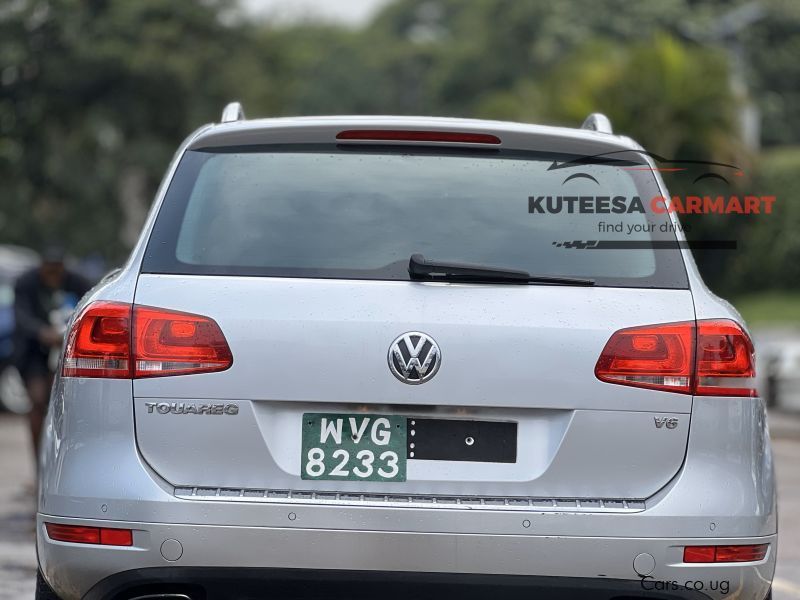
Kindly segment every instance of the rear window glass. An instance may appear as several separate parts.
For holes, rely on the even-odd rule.
[[[535,275],[595,278],[598,285],[645,287],[686,287],[686,274],[667,215],[652,211],[651,199],[659,194],[652,172],[619,164],[579,164],[553,169],[554,159],[561,165],[571,157],[538,152],[466,151],[393,147],[286,146],[188,151],[181,160],[155,224],[144,258],[143,271],[151,273],[407,280],[409,256],[420,252],[428,260],[475,264],[523,270]]]

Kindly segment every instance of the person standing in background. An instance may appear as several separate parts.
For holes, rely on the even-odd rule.
[[[39,458],[39,442],[44,419],[47,411],[58,353],[61,347],[69,318],[78,302],[91,286],[83,277],[68,270],[64,264],[64,249],[53,244],[44,249],[40,266],[20,275],[15,285],[14,311],[16,327],[14,341],[15,362],[25,382],[31,405],[29,417],[33,448],[37,466]]]

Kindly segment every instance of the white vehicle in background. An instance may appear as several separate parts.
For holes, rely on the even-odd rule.
[[[795,412],[800,412],[800,343],[786,341],[769,347],[764,354],[769,356],[765,361],[766,365],[766,373],[763,379],[768,397],[774,406],[779,409]]]

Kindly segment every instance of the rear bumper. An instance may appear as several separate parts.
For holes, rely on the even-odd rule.
[[[98,584],[87,596],[87,600],[99,600],[120,595],[129,596],[158,589],[181,593],[193,599],[217,600],[231,597],[231,590],[236,590],[239,598],[305,598],[309,597],[344,598],[351,600],[398,599],[439,600],[455,596],[463,600],[481,600],[493,596],[506,600],[538,598],[581,600],[612,600],[640,598],[650,585],[639,582],[601,578],[564,578],[525,576],[495,576],[443,573],[345,571],[227,568],[204,569],[196,568],[168,567],[155,569],[134,570],[111,577]],[[715,597],[714,593],[705,593],[682,586],[677,590],[650,592],[651,596],[663,599],[705,599]]]
[[[221,496],[214,499],[188,499],[151,469],[136,450],[130,382],[120,380],[81,381],[81,393],[66,411],[62,387],[56,387],[43,443],[37,542],[42,574],[65,600],[78,600],[110,578],[133,573],[184,573],[173,569],[192,569],[193,578],[213,569],[284,569],[332,572],[455,574],[458,581],[470,579],[467,575],[510,577],[554,577],[586,585],[613,580],[640,587],[640,597],[676,597],[688,581],[702,587],[710,598],[725,598],[718,588],[726,581],[730,594],[743,600],[763,600],[774,572],[777,524],[775,484],[763,402],[747,398],[695,398],[685,463],[672,481],[645,502],[647,508],[627,514],[557,510],[484,510],[456,507],[401,508],[286,502],[229,501]],[[134,529],[134,545],[131,549],[69,544],[51,541],[43,530],[43,521]],[[681,549],[684,545],[765,543],[772,544],[765,560],[755,564],[701,566],[681,564]],[[632,566],[636,555],[650,553],[656,566],[644,585]],[[161,545],[170,539],[181,542],[181,556],[172,562],[162,556]],[[261,598],[264,593],[242,597]]]
[[[313,521],[312,508],[285,507],[291,527],[251,527],[149,523],[68,519],[38,514],[38,552],[42,573],[64,600],[109,600],[122,590],[146,584],[162,589],[164,585],[199,586],[206,599],[260,597],[245,594],[244,588],[255,586],[271,594],[282,585],[308,585],[326,577],[301,575],[319,571],[341,581],[353,579],[413,584],[416,575],[423,588],[428,576],[443,578],[437,585],[457,585],[477,589],[491,581],[530,593],[538,587],[556,588],[566,598],[611,598],[623,593],[629,597],[688,598],[723,598],[733,594],[742,599],[762,600],[768,591],[775,565],[776,536],[749,538],[656,538],[572,537],[519,534],[498,535],[302,528],[303,520]],[[42,526],[46,522],[129,528],[134,530],[134,546],[127,548],[73,544],[50,540]],[[770,543],[768,554],[761,562],[707,566],[682,564],[683,545]],[[640,554],[652,555],[652,572],[641,568],[649,559],[640,557],[638,574],[633,563]],[[463,517],[478,520],[481,516],[474,513]],[[237,590],[235,595],[221,594],[225,590]],[[413,510],[406,515],[413,521]]]

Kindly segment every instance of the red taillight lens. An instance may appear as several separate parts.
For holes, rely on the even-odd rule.
[[[124,378],[130,377],[130,330],[131,308],[129,304],[102,301],[90,304],[77,316],[68,335],[63,366],[63,375],[70,377],[91,377]]]
[[[45,523],[45,527],[48,535],[51,539],[58,541],[74,543],[107,545],[118,546],[133,546],[132,530],[111,528],[103,528],[69,525],[49,523]]]
[[[489,144],[496,145],[502,143],[499,137],[489,134],[461,132],[436,131],[388,130],[368,130],[347,130],[339,132],[335,138],[342,140],[389,141],[434,142],[468,143],[479,144]]]
[[[59,541],[75,543],[100,544],[100,533],[99,528],[56,524],[50,523],[44,523],[49,537],[54,540]]]
[[[748,545],[716,546],[715,562],[747,562],[760,561],[765,558],[769,544],[759,544],[757,545]]]
[[[688,563],[711,563],[715,561],[715,557],[716,551],[714,546],[694,546],[690,547],[684,547],[683,562]]]
[[[603,350],[595,368],[596,377],[605,382],[698,395],[756,396],[753,380],[755,375],[753,346],[748,336],[738,324],[729,320],[700,320],[623,329],[613,334]]]
[[[669,324],[629,328],[618,331],[609,339],[595,367],[595,373],[598,379],[611,383],[686,393],[691,392],[691,378],[693,366],[694,325],[691,321]]]
[[[88,305],[76,318],[68,336],[63,367],[63,376],[70,377],[137,378],[221,371],[229,368],[233,361],[231,351],[219,326],[213,319],[198,315],[150,307],[100,301]]]
[[[100,528],[100,545],[127,546],[133,546],[132,530],[111,528]]]
[[[688,546],[684,548],[683,558],[683,562],[688,563],[715,563],[738,562],[756,562],[765,559],[769,544],[758,544],[756,545],[705,546]]]
[[[229,368],[232,364],[233,358],[226,340],[217,323],[208,317],[143,306],[134,306],[134,345],[135,363],[134,376],[138,378],[155,376],[220,371]]]
[[[751,340],[738,324],[729,320],[707,320],[698,322],[697,349],[697,369],[695,387],[695,395],[756,396],[754,380],[755,375],[754,360],[754,348]]]

